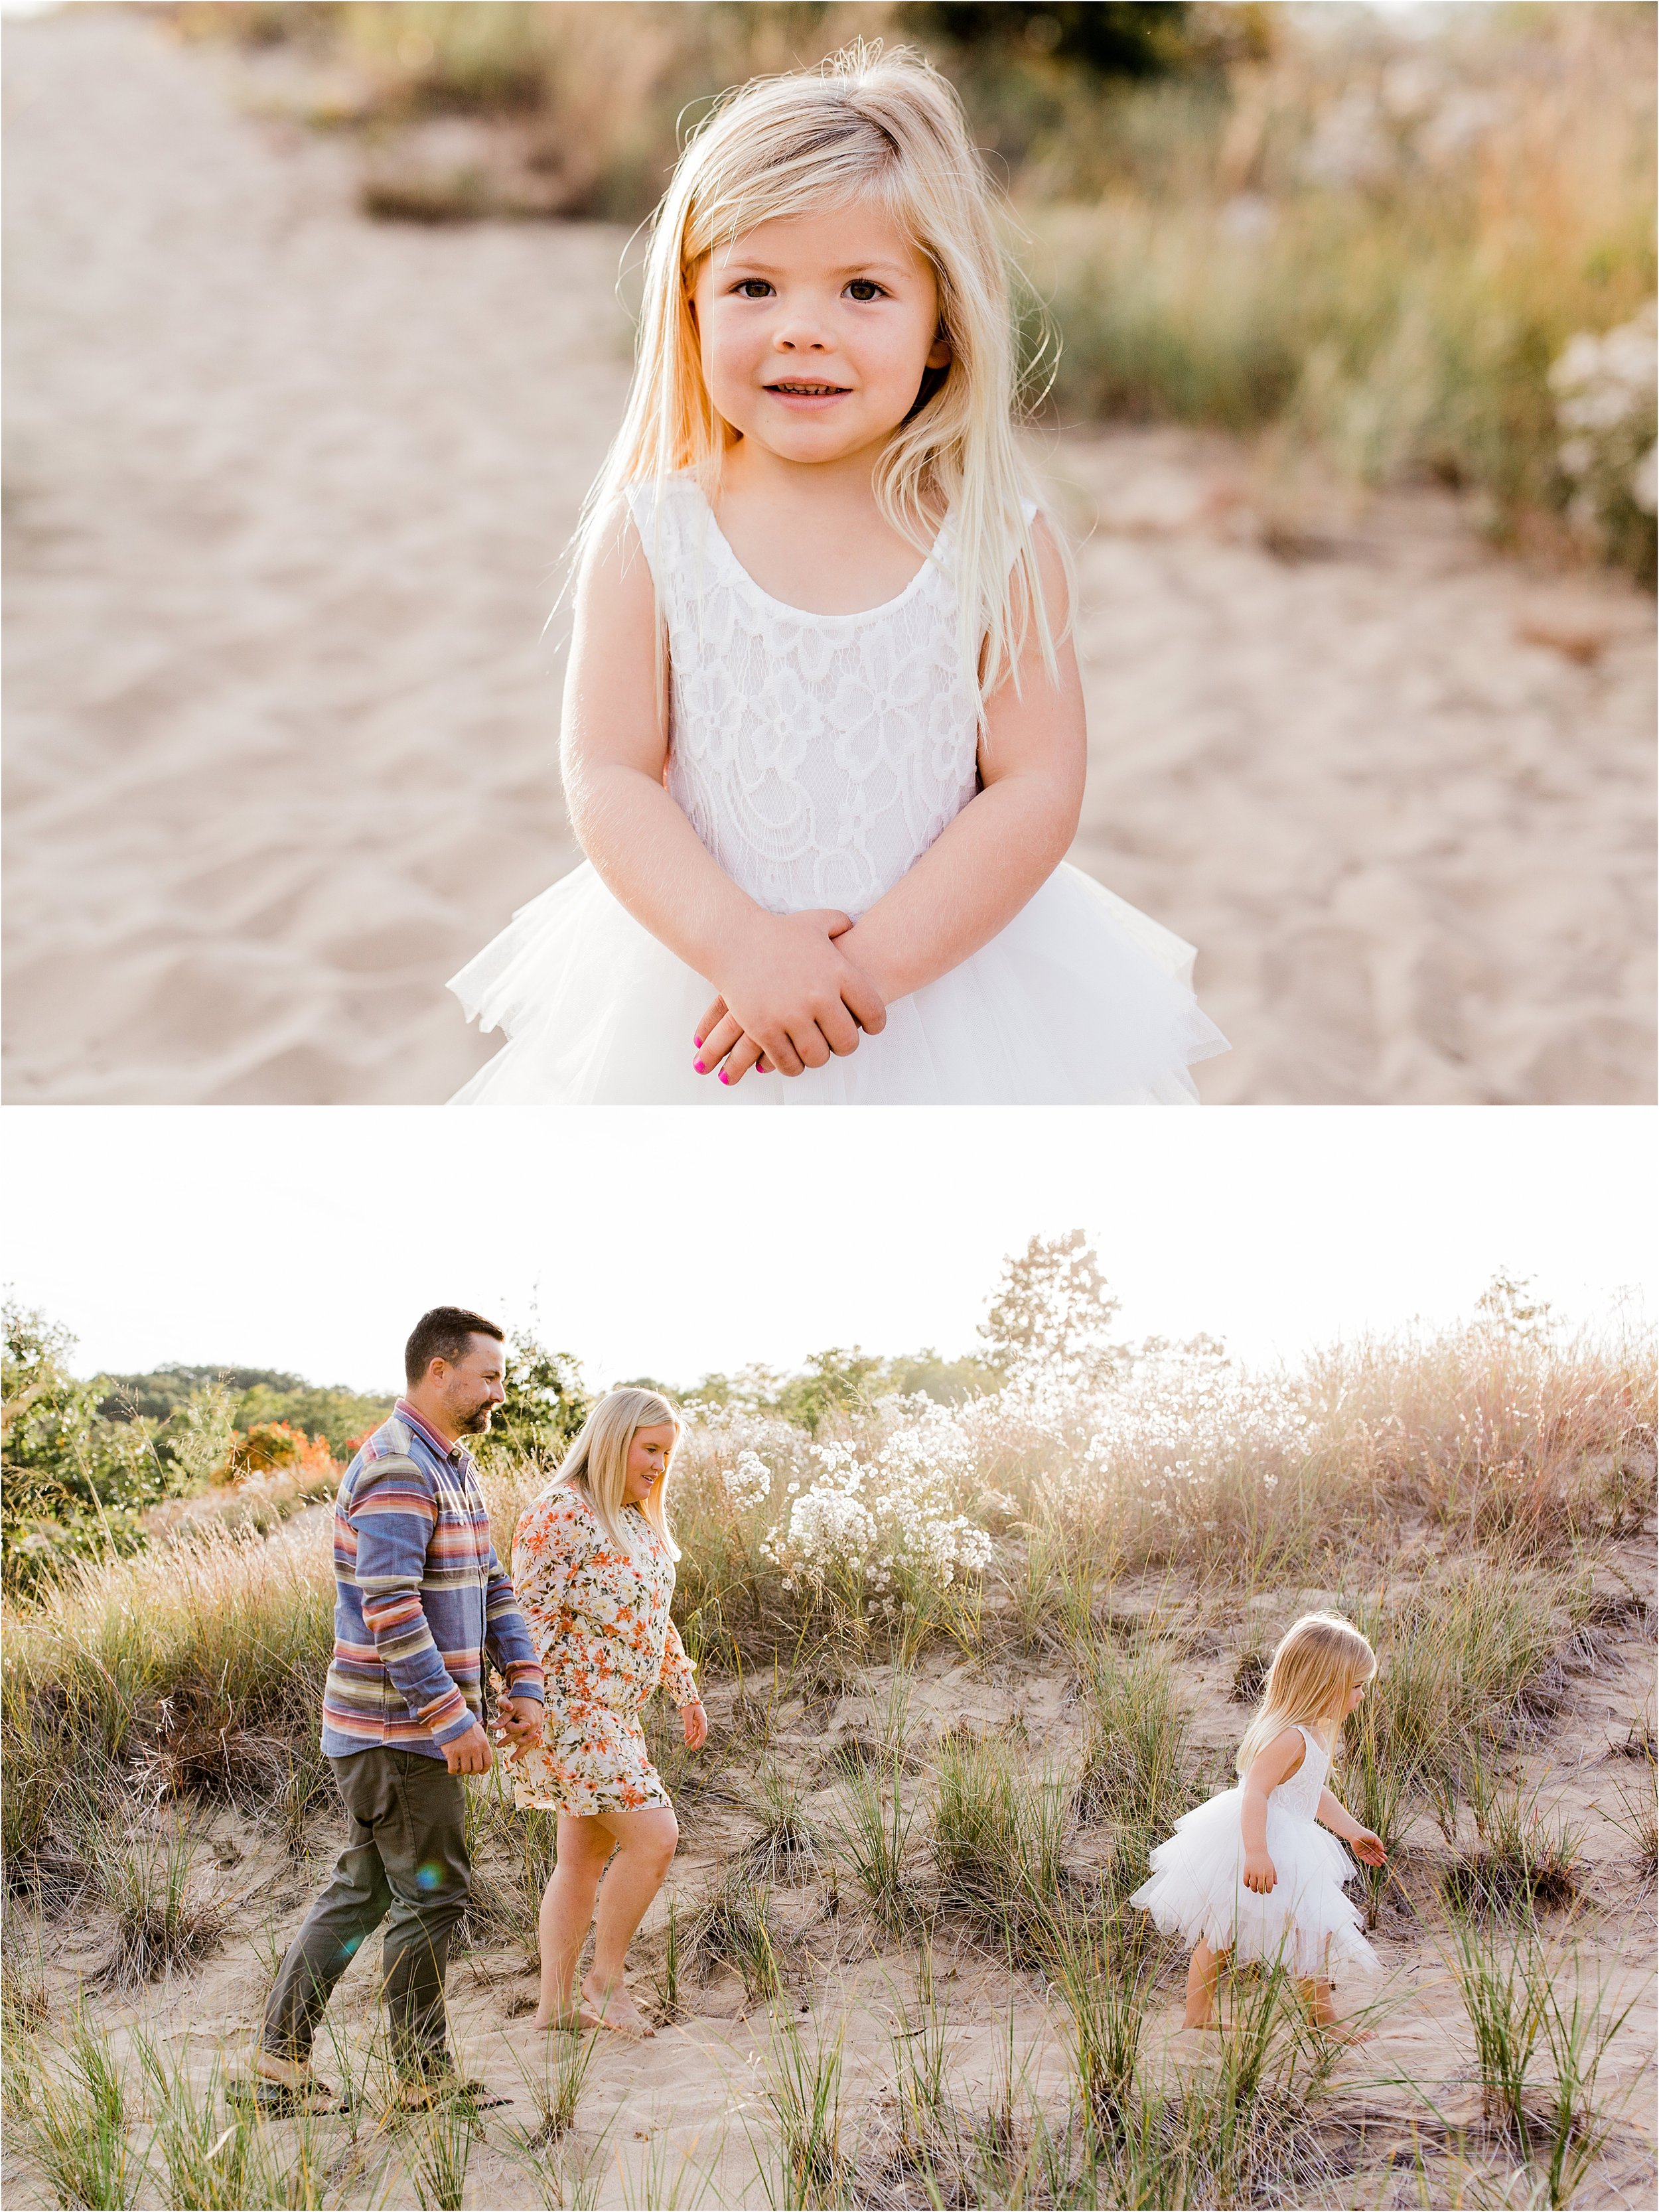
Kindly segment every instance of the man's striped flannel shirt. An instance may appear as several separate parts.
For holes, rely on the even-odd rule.
[[[544,1699],[544,1674],[511,1583],[492,1547],[489,1517],[473,1461],[459,1443],[450,1447],[401,1399],[392,1415],[361,1447],[343,1477],[334,1507],[334,1553],[337,1589],[334,1655],[325,1686],[322,1748],[331,1757],[348,1756],[370,1747],[396,1747],[442,1759],[444,1744],[462,1735],[483,1713],[482,1668],[486,1649],[511,1695]]]

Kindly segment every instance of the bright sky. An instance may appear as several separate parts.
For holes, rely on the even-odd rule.
[[[1270,1358],[1358,1328],[1463,1316],[1499,1267],[1526,1276],[1577,1321],[1655,1310],[1653,1116],[1643,1109],[1285,1109],[723,1112],[696,1109],[125,1109],[8,1108],[6,1282],[76,1333],[78,1370],[142,1370],[163,1361],[271,1366],[368,1389],[394,1382],[407,1329],[428,1304],[462,1303],[513,1324],[538,1314],[545,1341],[578,1355],[594,1385],[645,1372],[677,1383],[760,1360],[785,1369],[831,1343],[883,1352],[969,1350],[1002,1257],[1036,1232],[1090,1231],[1131,1335],[1218,1334],[1246,1359]]]

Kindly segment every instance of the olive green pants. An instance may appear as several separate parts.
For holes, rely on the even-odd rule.
[[[349,1833],[330,1883],[314,1904],[287,1953],[265,2008],[262,2039],[267,2051],[303,2063],[335,1985],[354,1956],[384,1919],[388,1921],[382,1949],[381,1994],[387,2008],[394,2064],[404,2077],[446,2071],[448,2063],[443,1990],[449,1941],[468,1901],[471,1868],[465,1844],[464,1786],[442,1761],[400,1749],[374,1748],[330,1761],[349,1820]]]

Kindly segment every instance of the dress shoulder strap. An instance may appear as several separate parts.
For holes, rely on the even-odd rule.
[[[658,479],[641,479],[628,487],[623,495],[653,580],[659,610],[672,628],[712,580],[719,540],[712,538],[710,509],[694,480],[683,471]]]
[[[697,484],[688,472],[679,471],[658,479],[641,478],[627,487],[623,497],[649,558],[661,547],[681,551],[689,541],[699,541],[707,534],[702,526],[712,514]]]

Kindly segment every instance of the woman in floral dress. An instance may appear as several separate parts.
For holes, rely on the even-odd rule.
[[[627,1948],[672,1861],[678,1832],[668,1793],[651,1760],[639,1714],[659,1683],[681,1711],[685,1742],[695,1751],[707,1739],[708,1720],[670,1610],[678,1553],[665,1513],[665,1491],[680,1425],[672,1406],[655,1391],[632,1389],[611,1392],[596,1405],[555,1479],[520,1518],[512,1558],[514,1588],[545,1670],[546,1715],[543,1744],[514,1760],[515,1802],[557,1813],[557,1862],[539,1910],[540,1996],[534,2025],[545,2028],[602,2026],[637,2036],[653,2033],[623,1984]],[[574,1974],[598,1896],[594,1960],[577,1996]]]

